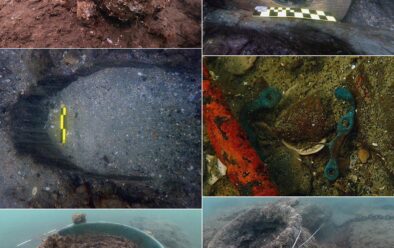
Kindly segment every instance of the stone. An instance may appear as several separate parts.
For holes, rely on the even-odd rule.
[[[32,191],[32,195],[33,197],[36,196],[37,192],[38,192],[38,188],[37,187],[33,187]]]
[[[117,19],[120,21],[125,22],[139,19],[147,15],[152,15],[158,12],[170,4],[170,0],[95,0],[101,10],[109,16]]]
[[[73,214],[72,217],[72,222],[75,224],[79,224],[86,223],[86,214]]]
[[[367,162],[370,156],[370,155],[369,151],[363,148],[360,148],[358,151],[358,157],[360,161],[364,164]]]
[[[92,21],[97,15],[97,8],[96,4],[92,1],[86,0],[78,0],[77,3],[77,18],[81,21],[87,23]]]
[[[253,56],[245,57],[247,56],[243,57],[227,57],[223,58],[223,61],[225,70],[232,74],[237,75],[242,75],[246,73],[254,64],[256,60],[256,57],[251,57]]]
[[[215,184],[219,179],[226,175],[227,169],[227,167],[218,159],[216,157],[211,155],[207,155],[206,157],[207,165],[208,184],[211,185]]]
[[[72,66],[77,65],[80,61],[78,55],[72,52],[72,51],[68,51],[63,54],[63,61],[66,65],[70,65]]]

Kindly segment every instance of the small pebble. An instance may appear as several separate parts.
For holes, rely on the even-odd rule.
[[[359,149],[358,153],[358,157],[363,164],[367,162],[369,158],[370,155],[368,150],[367,150],[363,148],[362,148],[360,149]]]
[[[356,183],[358,179],[359,178],[355,175],[351,175],[350,178],[352,182]]]
[[[111,39],[107,38],[106,40],[109,44],[113,44],[113,41]]]
[[[33,187],[32,192],[32,194],[33,198],[37,193],[38,191],[37,187]]]

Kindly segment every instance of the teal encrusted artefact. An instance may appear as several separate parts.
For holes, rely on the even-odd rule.
[[[343,87],[338,87],[335,91],[335,95],[337,99],[345,101],[350,104],[350,108],[348,112],[340,118],[337,124],[337,133],[335,138],[329,143],[328,142],[328,146],[330,153],[330,159],[326,165],[324,172],[324,176],[330,181],[336,180],[339,175],[339,172],[337,160],[337,155],[344,140],[347,134],[353,129],[355,116],[355,111],[356,107],[355,104],[355,100],[351,92],[347,88]]]
[[[281,92],[276,88],[272,87],[268,87],[260,93],[258,98],[251,102],[245,105],[242,109],[240,113],[240,121],[241,125],[246,132],[249,140],[254,148],[258,153],[263,160],[260,150],[258,139],[255,134],[251,124],[249,120],[250,115],[258,110],[263,109],[271,109],[275,107],[279,102],[281,100],[282,96]]]
[[[265,108],[270,109],[274,107],[278,104],[281,99],[282,95],[280,91],[276,88],[272,87],[268,87],[261,92],[258,98],[251,102],[251,103],[247,104],[247,109],[249,113],[255,112],[256,111],[262,108]]]

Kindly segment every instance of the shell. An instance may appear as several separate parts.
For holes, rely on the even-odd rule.
[[[221,178],[226,175],[227,171],[227,167],[218,159],[214,156],[210,155],[207,155],[206,159],[208,162],[208,183],[209,185],[213,185]]]
[[[358,157],[360,161],[364,164],[367,162],[370,156],[370,155],[369,151],[363,148],[360,148],[358,151]]]
[[[298,148],[292,145],[284,140],[282,140],[282,143],[288,148],[292,150],[297,152],[299,155],[304,156],[311,155],[316,153],[322,150],[325,146],[325,144],[327,140],[328,139],[324,138],[317,144],[311,147],[305,148]]]

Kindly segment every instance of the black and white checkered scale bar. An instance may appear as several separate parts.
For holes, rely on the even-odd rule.
[[[329,13],[324,11],[317,10],[313,10],[301,8],[269,7],[256,7],[253,16],[260,17],[271,17],[294,18],[303,19],[318,20],[323,21],[336,22],[336,18]]]

